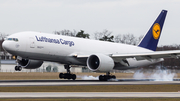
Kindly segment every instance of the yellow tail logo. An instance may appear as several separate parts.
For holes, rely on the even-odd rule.
[[[154,39],[158,39],[160,35],[161,31],[160,25],[157,23],[156,23],[153,25],[152,32]]]

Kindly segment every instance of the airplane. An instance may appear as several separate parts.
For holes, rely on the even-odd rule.
[[[115,75],[111,75],[110,72],[112,70],[123,70],[135,68],[153,64],[160,62],[164,60],[164,58],[178,58],[180,54],[180,50],[164,51],[156,51],[157,46],[162,30],[165,19],[166,18],[167,10],[162,10],[158,17],[152,25],[147,33],[137,46],[118,43],[108,42],[96,40],[79,38],[75,37],[65,36],[59,35],[49,34],[38,32],[29,31],[21,32],[16,33],[11,35],[6,38],[2,45],[5,50],[10,53],[14,56],[16,56],[17,66],[15,66],[15,71],[21,71],[22,68],[27,69],[32,69],[39,68],[43,63],[43,61],[47,61],[56,62],[64,65],[64,67],[67,71],[67,73],[60,73],[58,78],[65,79],[71,79],[76,80],[76,75],[71,73],[70,69],[72,65],[87,66],[92,72],[96,72],[107,73],[104,75],[100,75],[99,78],[100,81],[106,81],[110,79],[115,79],[116,77]]]

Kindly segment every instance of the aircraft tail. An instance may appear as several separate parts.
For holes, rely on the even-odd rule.
[[[164,22],[166,17],[167,11],[168,10],[162,10],[158,17],[153,24],[147,33],[141,41],[138,46],[141,47],[151,50],[156,51],[157,45],[161,34]]]

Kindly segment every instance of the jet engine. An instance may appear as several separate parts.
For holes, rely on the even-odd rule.
[[[92,54],[94,55],[90,55],[87,60],[87,65],[90,70],[94,72],[107,72],[111,71],[114,67],[114,62],[112,58],[108,56],[101,54]]]
[[[28,69],[34,69],[38,68],[42,65],[43,61],[37,60],[36,60],[22,59],[21,60],[17,60],[18,64],[23,68]]]

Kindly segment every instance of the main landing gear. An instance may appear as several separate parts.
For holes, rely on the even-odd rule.
[[[75,80],[76,79],[76,75],[75,74],[71,74],[70,71],[70,66],[68,65],[64,65],[64,67],[67,71],[67,73],[60,73],[59,76],[60,79],[71,79]]]
[[[116,76],[114,75],[110,75],[110,72],[107,72],[106,75],[100,75],[99,77],[99,81],[106,81],[110,79],[116,79]]]
[[[20,66],[15,66],[15,71],[21,71],[22,69],[22,67]]]

